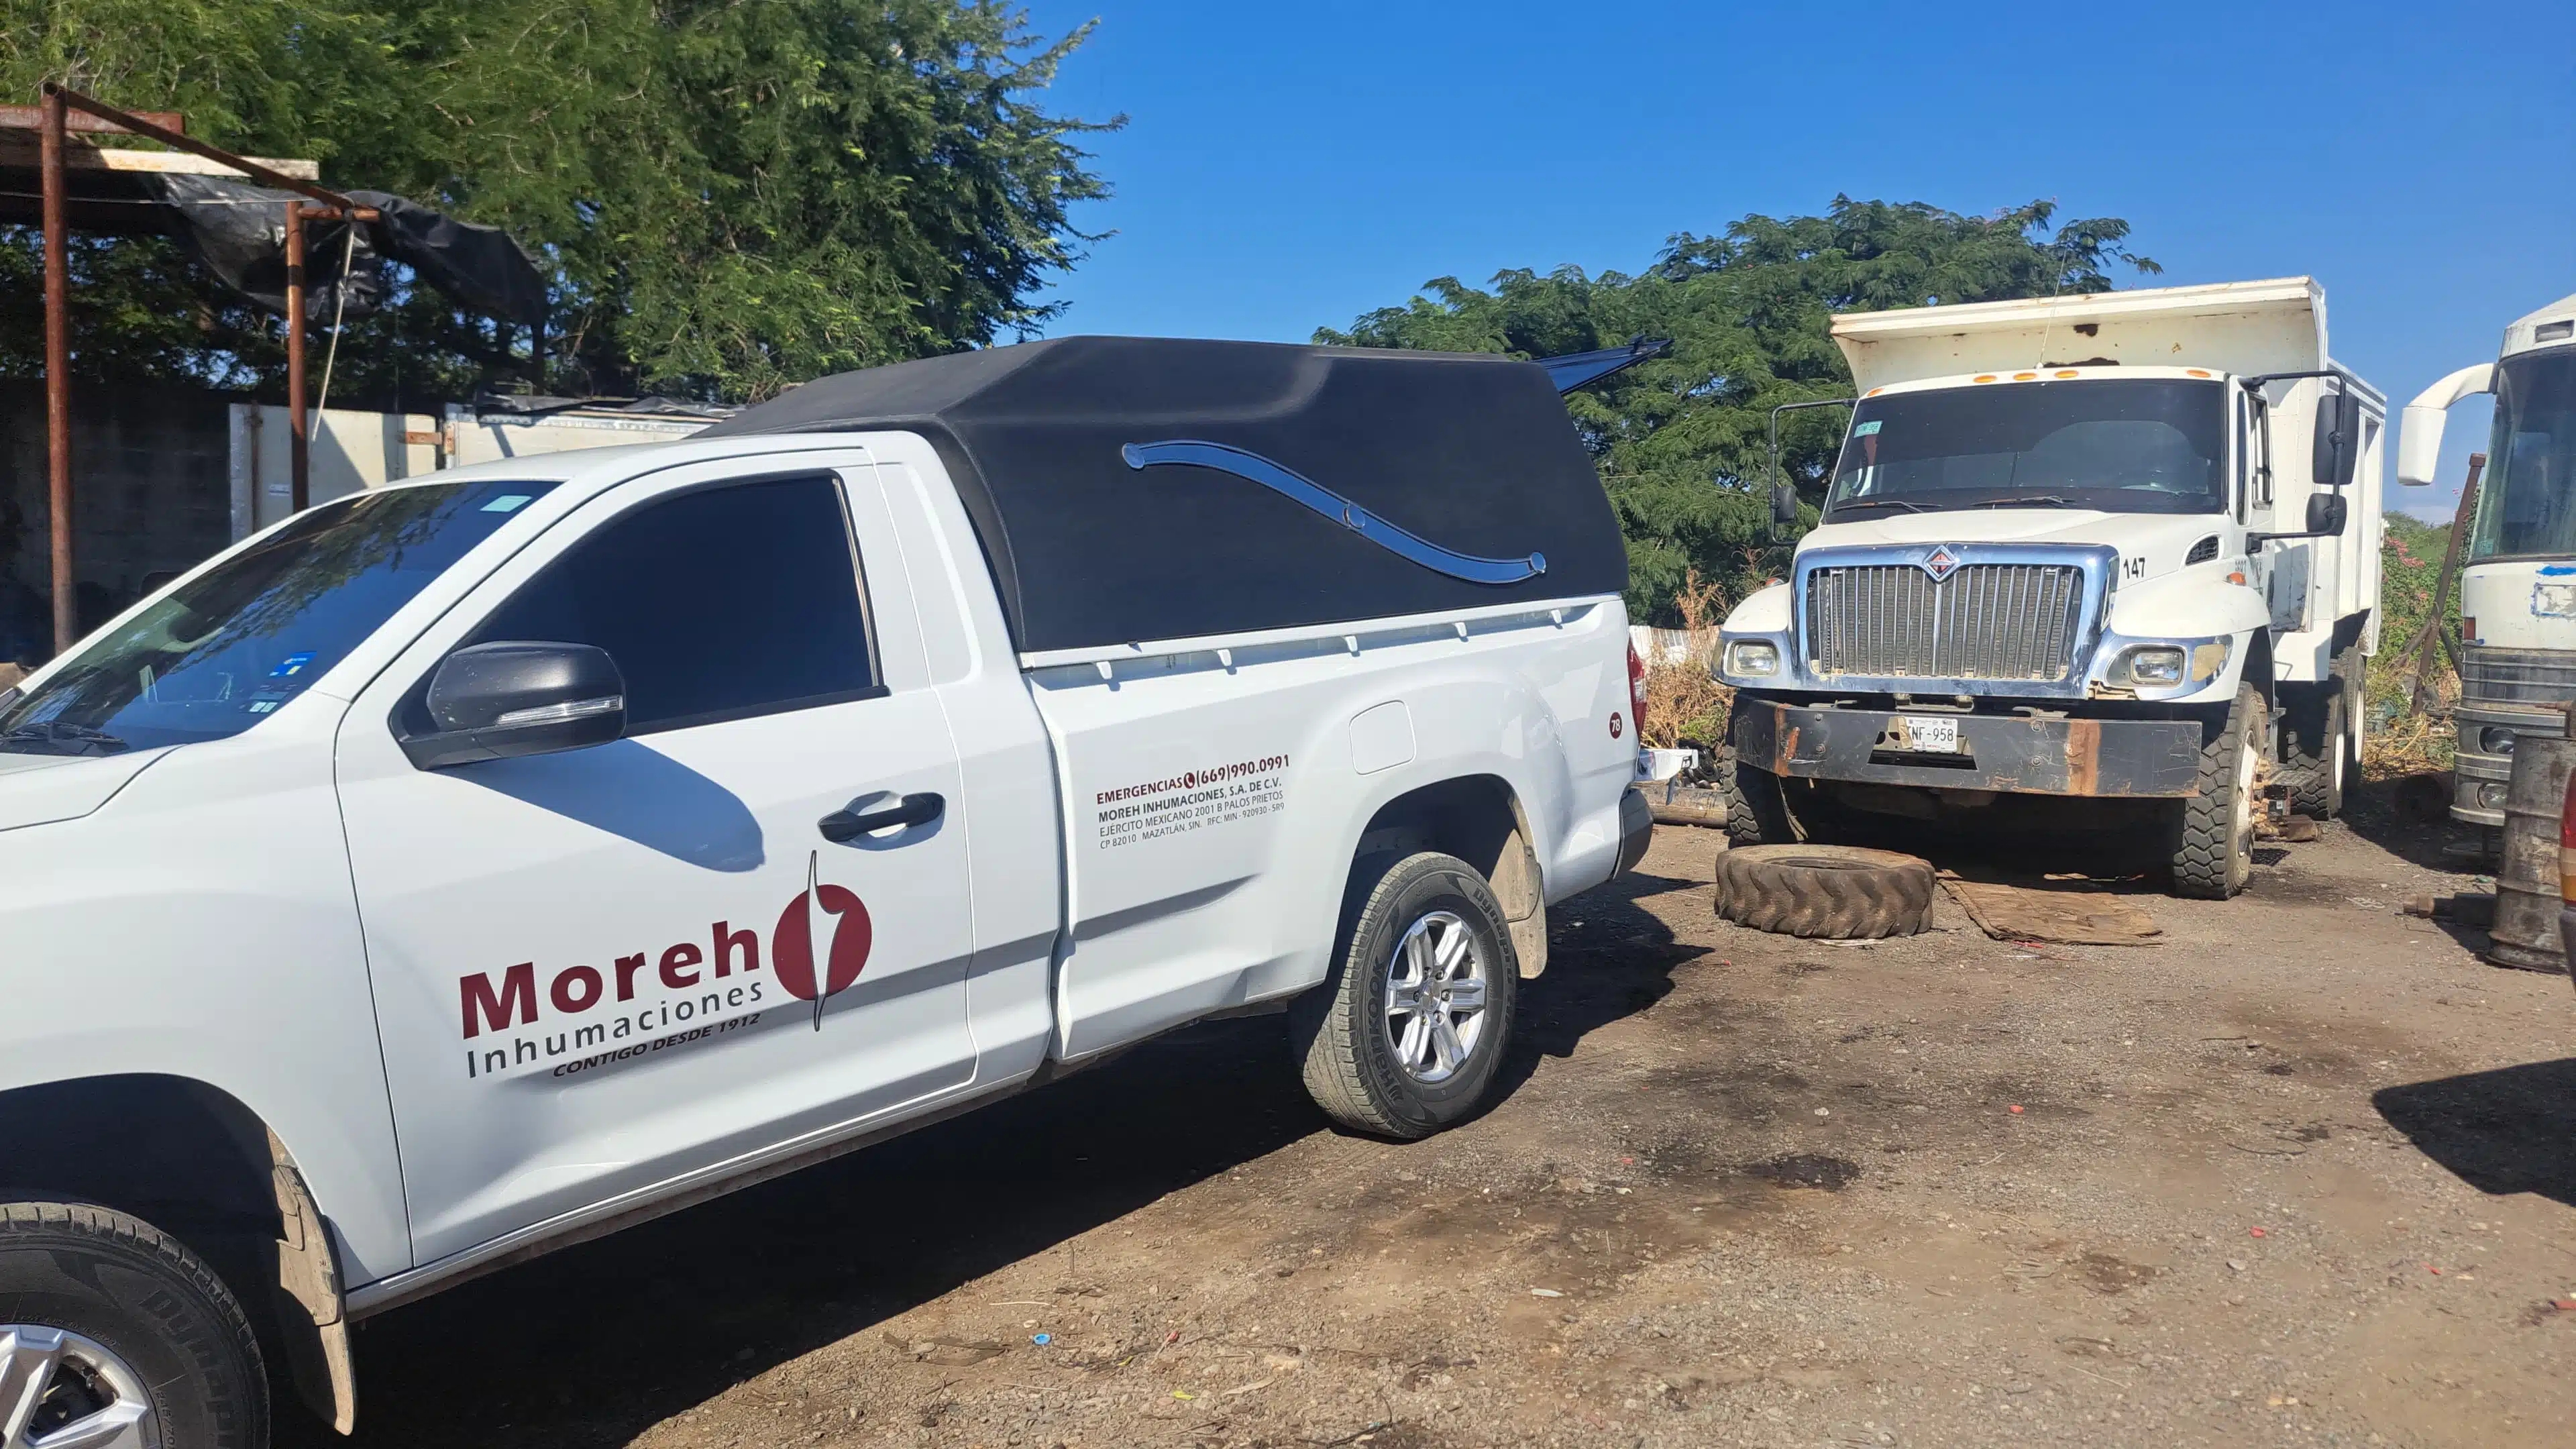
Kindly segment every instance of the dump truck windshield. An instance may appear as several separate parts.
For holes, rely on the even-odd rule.
[[[1825,518],[1829,522],[1906,512],[1992,507],[2072,507],[2117,512],[2193,513],[2221,511],[2226,505],[2226,401],[2222,382],[2173,379],[2091,379],[1983,385],[1894,394],[1860,401],[1837,463]]]
[[[554,485],[548,482],[478,482],[388,489],[317,507],[255,545],[178,586],[87,648],[33,689],[0,697],[0,753],[101,754],[220,738],[244,731],[302,691],[455,561]]]
[[[2472,559],[2523,556],[2576,556],[2576,349],[2560,349],[2505,359],[2496,370],[2490,458],[2471,536],[2469,555]]]

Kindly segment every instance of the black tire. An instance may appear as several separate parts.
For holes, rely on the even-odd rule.
[[[1384,865],[1382,872],[1366,861],[1353,875],[1331,972],[1321,985],[1291,1004],[1291,1041],[1311,1097],[1328,1116],[1349,1130],[1397,1140],[1415,1140],[1463,1121],[1483,1104],[1508,1045],[1519,971],[1503,912],[1484,878],[1462,859],[1426,851]],[[1436,950],[1459,930],[1462,950],[1478,952],[1483,1004],[1471,1019],[1462,1010],[1452,1039],[1466,1048],[1453,1065],[1412,1061],[1405,1052],[1409,1042],[1437,1055],[1440,1035],[1426,1026],[1420,1040],[1409,1034],[1422,1013],[1407,1019],[1401,1038],[1388,1006],[1399,989],[1395,957],[1420,927]]]
[[[1731,846],[1792,843],[1797,839],[1783,799],[1783,783],[1778,776],[1743,762],[1737,753],[1736,720],[1731,709],[1724,749],[1714,768],[1715,784],[1727,813],[1727,832]]]
[[[1795,839],[1782,798],[1781,780],[1775,776],[1735,760],[1731,747],[1716,773],[1716,787],[1726,813],[1726,829],[1731,847],[1786,843]]]
[[[46,1202],[0,1203],[0,1323],[75,1334],[120,1360],[154,1417],[160,1443],[175,1449],[265,1449],[269,1441],[270,1407],[262,1356],[251,1325],[231,1292],[202,1259],[141,1220],[97,1206]],[[107,1393],[113,1376],[67,1353],[65,1369],[57,1372],[48,1413],[78,1415]]]
[[[1767,845],[1725,851],[1716,858],[1717,912],[1722,918],[1757,929],[1808,938],[1867,939],[1918,933],[1928,927],[1936,882],[1932,867],[1923,859],[1891,851],[1831,845]]]
[[[2192,898],[2227,899],[2241,891],[2250,877],[2254,811],[2260,806],[2253,793],[2253,768],[2264,745],[2267,710],[2258,687],[2243,683],[2222,722],[2201,747],[2197,784],[2199,793],[2179,803],[2172,828],[2171,865],[2175,895]]]
[[[2342,688],[2344,727],[2341,738],[2345,753],[2344,788],[2347,799],[2360,789],[2363,782],[2363,757],[2368,706],[2366,674],[2369,661],[2357,639],[2339,655],[2335,673]]]
[[[2348,787],[2356,782],[2357,740],[2352,725],[2358,714],[2363,657],[2357,642],[2336,655],[2328,680],[2313,686],[2298,686],[2285,702],[2279,724],[2274,776],[2288,787],[2290,809],[2320,821],[2340,816]]]

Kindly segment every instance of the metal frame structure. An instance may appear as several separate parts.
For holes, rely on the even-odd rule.
[[[48,81],[35,120],[40,136],[44,262],[44,334],[52,604],[55,652],[67,651],[77,636],[76,596],[72,578],[66,144],[70,131],[132,134],[196,155],[292,196],[284,205],[291,507],[299,512],[309,505],[309,421],[306,408],[305,225],[308,221],[376,221],[380,214],[341,194],[185,135],[183,118],[176,113],[123,111]],[[25,108],[10,107],[0,120],[16,120]]]

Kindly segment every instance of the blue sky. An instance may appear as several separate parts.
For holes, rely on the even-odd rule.
[[[1820,213],[1836,193],[1977,212],[2049,197],[2069,216],[2125,216],[2137,249],[2166,267],[2150,286],[2311,273],[2327,285],[2332,351],[2400,404],[2450,368],[2492,357],[2505,322],[2576,289],[2576,4],[2157,5],[2042,11],[2004,6],[1896,5],[1229,3],[1225,0],[1033,0],[1031,23],[1051,35],[1099,19],[1043,103],[1059,114],[1130,117],[1126,131],[1093,139],[1114,198],[1081,209],[1077,225],[1111,234],[1049,294],[1071,305],[1052,330],[1299,340],[1450,274],[1479,284],[1503,267],[1639,270],[1675,231],[1717,232],[1740,215]],[[2448,495],[2486,423],[2482,403],[2454,412],[2441,493]],[[2448,514],[2440,499],[2413,492],[2391,503]]]

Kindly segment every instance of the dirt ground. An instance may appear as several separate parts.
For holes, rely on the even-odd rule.
[[[1425,1143],[1394,1147],[1325,1130],[1296,1083],[1278,1017],[1213,1023],[1014,1101],[385,1315],[360,1329],[361,1445],[1475,1446],[2576,1444],[2575,1312],[2576,1186],[2576,996],[2565,979],[2494,969],[2442,926],[2398,913],[2407,896],[2468,888],[2431,841],[2369,805],[2314,844],[2266,848],[2250,894],[2229,904],[2134,896],[2166,933],[2151,947],[2028,947],[1987,940],[1945,899],[1934,934],[1866,946],[1807,943],[1727,927],[1711,916],[1712,833],[1664,827],[1639,873],[1557,911],[1554,964],[1524,992],[1505,1098],[1485,1118]]]

